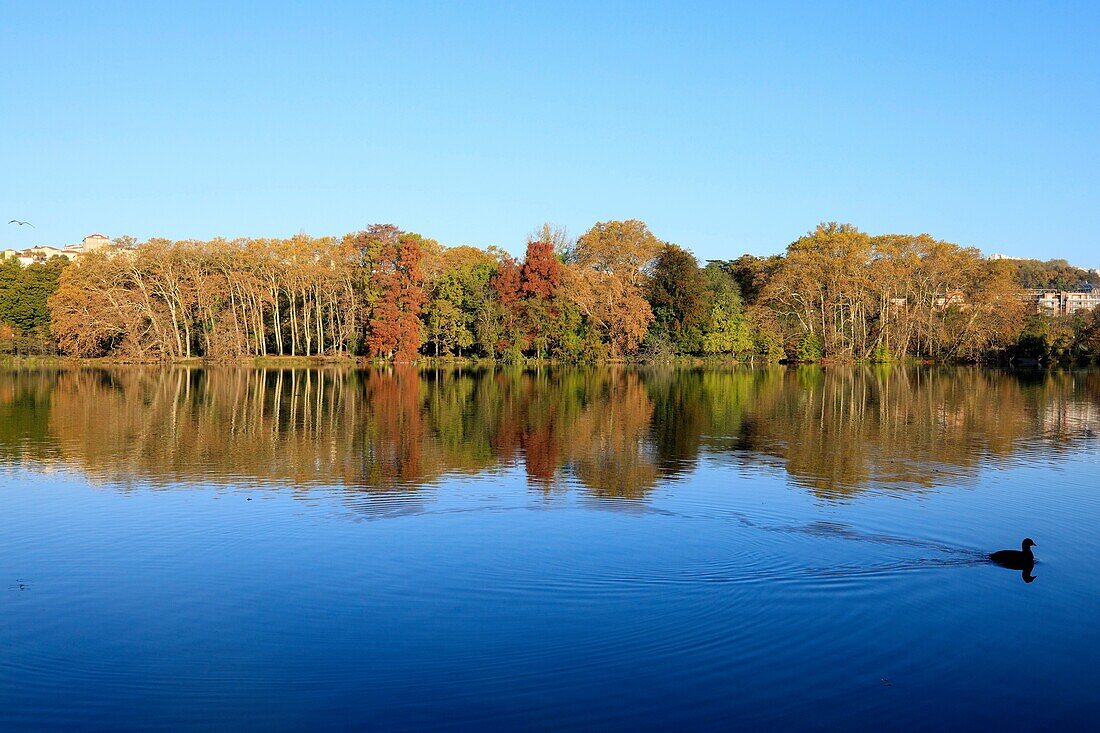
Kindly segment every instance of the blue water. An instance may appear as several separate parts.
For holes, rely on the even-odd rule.
[[[778,372],[778,383],[742,376],[698,391],[707,374],[586,375],[582,399],[562,398],[558,376],[474,374],[466,390],[420,373],[392,376],[412,402],[395,414],[380,409],[390,383],[331,396],[357,378],[338,372],[315,376],[327,389],[304,393],[300,384],[243,388],[257,399],[229,410],[224,386],[241,375],[156,373],[91,379],[66,373],[0,373],[0,518],[0,730],[725,730],[731,729],[1014,730],[1084,729],[1095,713],[1100,641],[1096,604],[1100,581],[1100,402],[1094,374],[1042,377],[971,371],[908,374],[901,393],[873,371],[818,378]],[[1017,545],[1026,534],[1038,542],[1034,583],[984,561],[985,552]],[[806,446],[857,461],[842,473],[795,457]],[[439,403],[465,394],[455,419],[441,417]],[[639,388],[652,405],[622,412]],[[691,401],[708,401],[705,418],[689,417]],[[550,461],[542,448],[551,433],[561,437]],[[364,429],[388,416],[379,433]],[[738,420],[721,417],[737,403]]]

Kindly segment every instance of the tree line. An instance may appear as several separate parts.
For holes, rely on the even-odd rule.
[[[341,237],[131,242],[80,257],[75,263],[47,262],[55,276],[33,322],[24,318],[15,328],[47,329],[57,349],[68,355],[139,360],[212,359],[275,356],[376,358],[408,362],[423,357],[586,362],[609,360],[662,360],[678,356],[717,357],[755,362],[836,360],[885,361],[901,358],[974,362],[1042,351],[1048,357],[1087,359],[1100,356],[1100,313],[1053,325],[1027,311],[1023,280],[1034,281],[1036,269],[1011,260],[986,260],[978,251],[922,235],[869,235],[848,224],[824,223],[791,244],[784,255],[701,262],[687,249],[658,239],[641,220],[600,222],[576,239],[547,224],[530,236],[522,260],[497,247],[448,246],[391,225],[377,225]],[[1054,330],[1058,345],[1049,347],[1044,334]],[[1,321],[14,323],[1,309]]]
[[[977,362],[1004,361],[1021,358],[1068,363],[1100,360],[1100,309],[1068,318],[1035,313],[1025,291],[1046,277],[1067,285],[1065,263],[984,259],[978,250],[935,239],[927,234],[871,236],[848,224],[824,223],[791,244],[785,255],[761,258],[748,255],[722,265],[734,274],[759,333],[780,339],[780,351],[787,360],[811,362],[826,358],[881,362],[910,356],[935,361]],[[1078,279],[1071,287],[1079,287],[1086,281]]]
[[[492,358],[507,361],[550,358],[576,362],[636,356],[646,341],[674,343],[677,352],[745,354],[753,347],[733,276],[717,266],[700,267],[691,253],[656,238],[641,221],[600,223],[574,241],[548,225],[531,237],[522,260],[496,248],[444,247],[436,241],[383,224],[339,238],[312,238],[181,241],[151,240],[128,249],[89,254],[67,269],[50,301],[51,327],[62,352],[80,357],[117,356],[136,359],[225,358],[265,356],[362,356],[410,362],[420,356]]]
[[[1080,288],[1083,284],[1100,285],[1100,273],[1084,269],[1071,265],[1064,259],[1054,259],[1043,261],[1032,259],[1012,260],[1018,280],[1026,288],[1047,290],[1070,291]]]

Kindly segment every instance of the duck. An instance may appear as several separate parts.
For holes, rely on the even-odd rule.
[[[989,557],[993,562],[1004,567],[1020,570],[1024,570],[1029,569],[1034,566],[1035,558],[1031,548],[1037,545],[1031,538],[1025,538],[1021,544],[1021,550],[1002,550],[992,553]]]

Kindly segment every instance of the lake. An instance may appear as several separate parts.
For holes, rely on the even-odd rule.
[[[1096,672],[1100,659],[1100,373],[885,367],[838,368],[271,369],[120,368],[2,371],[0,382],[0,729],[9,730],[731,730],[1047,730],[1084,728],[1097,712]],[[990,550],[1017,547],[1025,535],[1037,542],[1033,581],[984,560]]]

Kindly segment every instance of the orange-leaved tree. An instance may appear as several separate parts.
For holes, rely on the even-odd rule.
[[[420,345],[420,311],[424,304],[423,277],[420,271],[422,252],[418,234],[386,232],[382,235],[368,242],[368,289],[373,301],[366,344],[368,351],[374,355],[404,361],[416,360]]]

